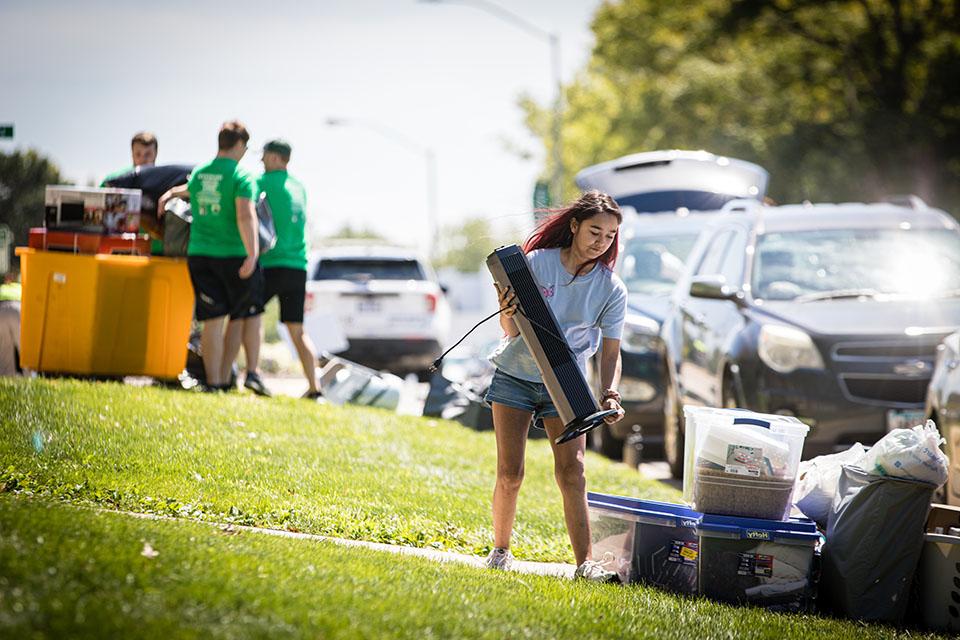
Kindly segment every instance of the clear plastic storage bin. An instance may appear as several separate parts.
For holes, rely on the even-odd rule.
[[[607,561],[607,567],[618,572],[622,583],[641,582],[679,593],[693,594],[697,592],[697,569],[698,541],[696,529],[701,514],[683,505],[637,499],[589,492],[588,499],[594,560]]]
[[[714,410],[696,420],[692,458],[692,474],[685,476],[685,492],[696,510],[704,513],[776,520],[785,519],[789,513],[792,495],[804,441],[808,427],[794,417],[761,414],[738,410]]]

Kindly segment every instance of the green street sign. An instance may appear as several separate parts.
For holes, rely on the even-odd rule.
[[[533,207],[536,209],[549,207],[551,203],[549,188],[549,183],[542,181],[536,182],[533,194]]]
[[[14,124],[0,124],[0,139],[13,139],[14,135]]]

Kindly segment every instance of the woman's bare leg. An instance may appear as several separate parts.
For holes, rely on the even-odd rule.
[[[532,413],[493,402],[492,407],[497,449],[497,475],[493,498],[494,547],[509,548],[516,511],[517,499],[524,474],[524,458],[526,441]]]
[[[568,533],[578,566],[591,557],[591,543],[584,468],[584,455],[586,436],[581,436],[572,441],[558,445],[553,441],[564,431],[564,423],[558,418],[546,418],[544,424],[553,450],[555,465],[555,478],[562,494],[565,519]]]

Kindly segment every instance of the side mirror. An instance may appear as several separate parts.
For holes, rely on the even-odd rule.
[[[449,286],[443,283],[439,283],[439,287],[441,291],[445,295],[449,293]]]
[[[691,297],[698,298],[735,301],[739,303],[741,295],[737,288],[727,285],[725,278],[721,275],[706,275],[702,276],[695,276],[691,281],[690,289],[689,293]]]

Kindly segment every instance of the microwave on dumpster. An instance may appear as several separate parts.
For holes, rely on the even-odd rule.
[[[45,226],[50,229],[79,230],[111,234],[137,232],[140,225],[141,199],[141,191],[137,189],[103,188],[53,185],[45,188]]]

